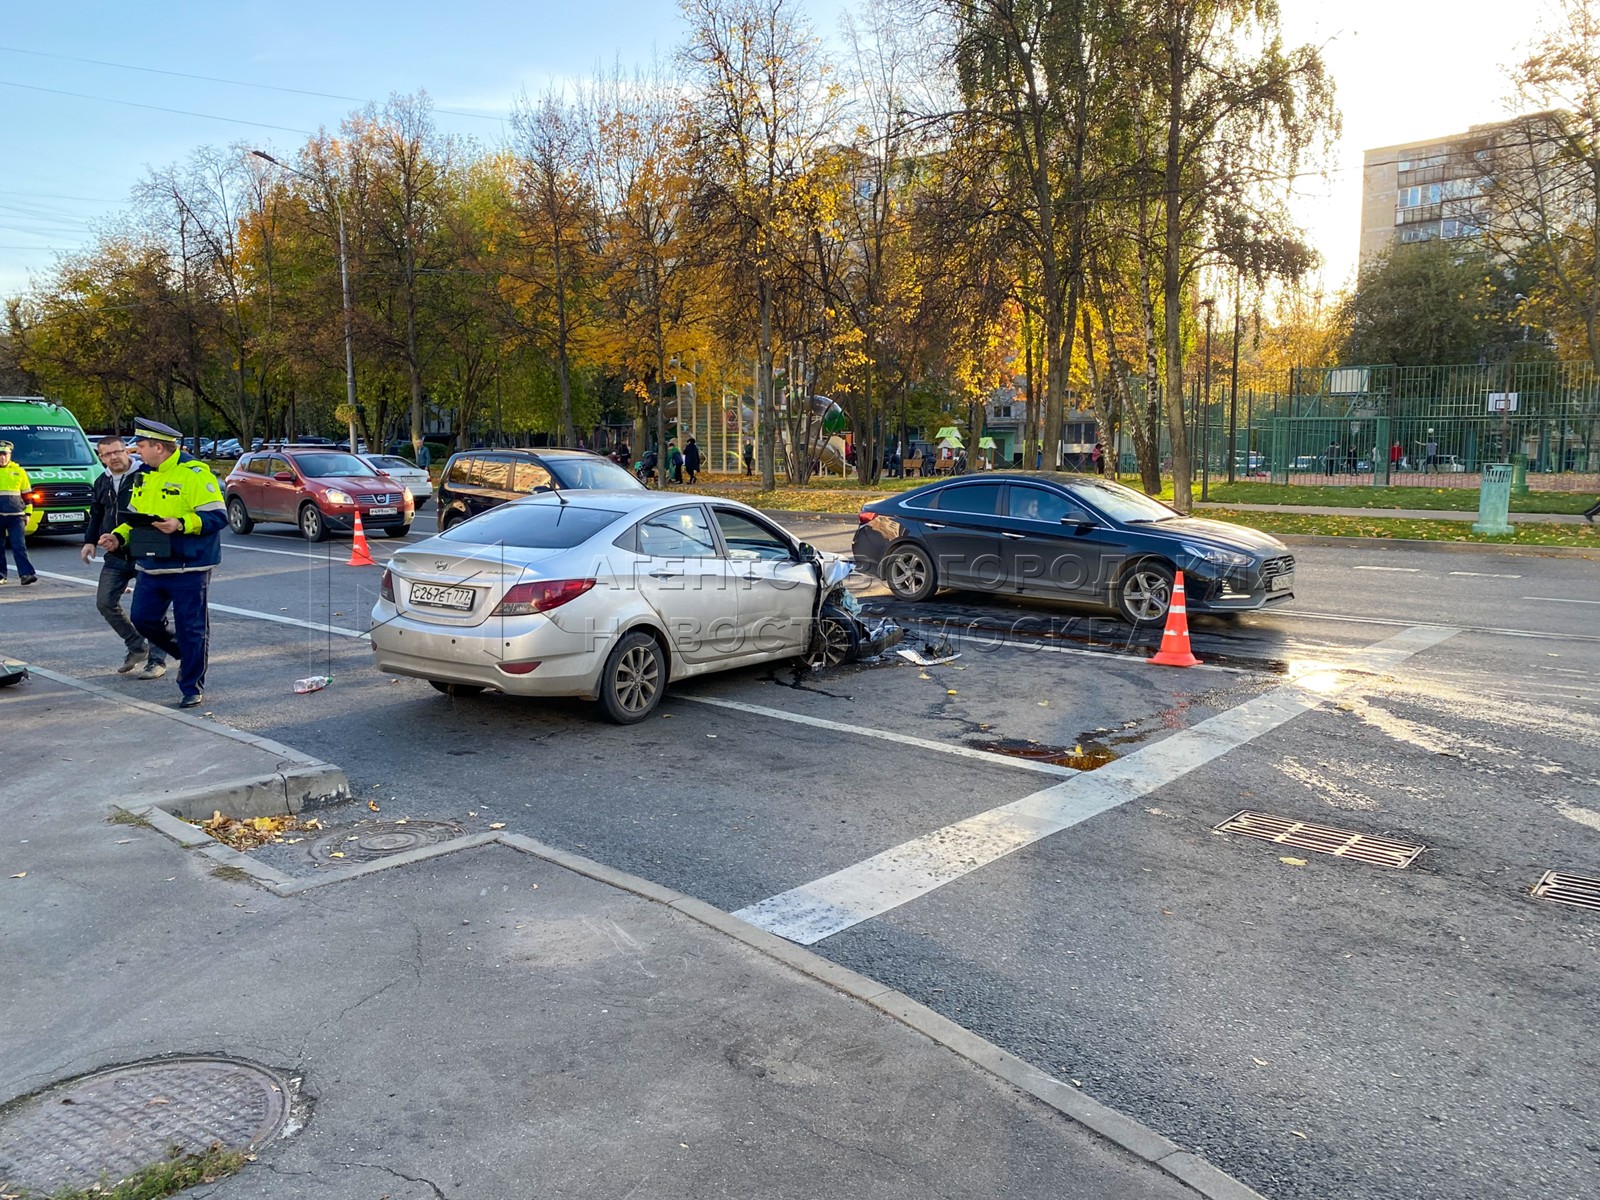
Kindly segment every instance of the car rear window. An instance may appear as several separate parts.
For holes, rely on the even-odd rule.
[[[519,548],[567,549],[579,545],[624,514],[613,511],[553,503],[517,503],[500,506],[454,526],[438,536],[445,540],[478,545],[502,545]]]
[[[630,472],[617,464],[601,458],[569,458],[552,456],[545,462],[561,485],[566,488],[596,490],[642,490],[643,486]]]

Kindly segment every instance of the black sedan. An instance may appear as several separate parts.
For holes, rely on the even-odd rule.
[[[883,579],[897,598],[919,602],[944,587],[1086,602],[1109,607],[1136,625],[1164,623],[1176,570],[1183,570],[1189,611],[1224,613],[1261,609],[1293,598],[1294,560],[1283,542],[1248,527],[1184,516],[1144,494],[1098,477],[1051,473],[985,473],[979,476],[944,480],[871,503],[862,509],[852,549],[858,567]]]

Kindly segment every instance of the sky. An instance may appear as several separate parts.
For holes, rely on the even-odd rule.
[[[426,89],[435,102],[439,127],[493,145],[505,139],[514,99],[619,62],[629,67],[672,54],[684,31],[676,0],[453,0],[449,4],[360,0],[171,0],[155,5],[66,0],[11,6],[0,39],[0,297],[18,293],[59,254],[89,244],[97,227],[124,209],[130,191],[149,171],[180,160],[199,146],[247,142],[287,159],[319,127],[335,128],[349,111],[394,93]],[[1301,179],[1293,210],[1324,259],[1322,283],[1335,291],[1352,278],[1358,239],[1362,150],[1452,133],[1505,115],[1505,64],[1516,59],[1548,1],[1491,5],[1483,0],[1280,0],[1285,41],[1319,45],[1335,79],[1345,127],[1324,177]],[[831,37],[852,0],[808,0],[803,5],[820,33]]]

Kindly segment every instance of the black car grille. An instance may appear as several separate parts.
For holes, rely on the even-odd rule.
[[[1294,558],[1291,554],[1264,560],[1261,569],[1261,579],[1265,581],[1280,575],[1289,573],[1294,570]]]
[[[41,483],[30,489],[42,494],[44,507],[56,507],[78,505],[88,505],[92,500],[93,491],[92,485],[75,483]]]

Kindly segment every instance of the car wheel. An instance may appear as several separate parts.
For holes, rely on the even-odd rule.
[[[385,532],[388,537],[395,538],[401,538],[406,536],[410,529],[410,524],[399,524],[395,525],[390,525],[385,527]]]
[[[452,510],[442,510],[439,516],[438,525],[438,531],[441,533],[446,532],[459,522],[459,516]]]
[[[883,560],[881,569],[882,577],[894,595],[903,601],[920,602],[932,595],[937,587],[934,566],[926,553],[914,544],[906,543],[891,549]]]
[[[429,680],[429,685],[441,693],[453,698],[474,696],[484,691],[484,685],[451,683],[437,680]]]
[[[599,700],[605,716],[617,724],[631,724],[645,719],[658,705],[665,687],[666,665],[659,642],[646,633],[636,631],[625,635],[611,651],[601,672]]]
[[[1137,626],[1157,625],[1164,622],[1171,606],[1174,570],[1160,560],[1146,559],[1133,564],[1118,581],[1115,598],[1116,608],[1125,620]]]
[[[303,536],[308,542],[321,542],[327,537],[326,523],[320,511],[315,504],[308,503],[302,506],[299,515],[298,525]]]
[[[854,619],[845,611],[833,605],[824,605],[819,615],[816,631],[804,660],[812,668],[835,666],[854,659],[859,651],[859,633]]]
[[[246,535],[252,532],[255,523],[249,516],[245,505],[240,497],[235,496],[230,498],[227,504],[227,514],[230,527],[236,534]]]

